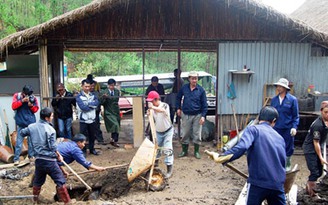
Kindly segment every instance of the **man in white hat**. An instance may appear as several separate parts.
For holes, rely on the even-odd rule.
[[[188,155],[188,148],[190,140],[192,140],[194,145],[194,155],[197,159],[201,158],[199,151],[199,147],[201,143],[201,137],[202,125],[204,124],[207,111],[207,99],[205,90],[198,84],[198,73],[194,71],[191,71],[188,76],[189,83],[182,86],[178,93],[176,101],[177,116],[181,117],[182,123],[182,137],[181,141],[182,145],[182,151],[179,155],[179,157],[183,157]]]
[[[286,163],[286,171],[289,171],[291,168],[291,157],[294,151],[294,137],[297,132],[297,127],[299,123],[299,115],[298,102],[296,97],[292,95],[288,92],[290,89],[288,80],[284,78],[280,78],[277,83],[274,83],[277,89],[278,95],[272,98],[271,102],[271,106],[275,107],[279,114],[279,118],[275,124],[274,129],[284,138],[286,145],[286,154],[287,158]]]

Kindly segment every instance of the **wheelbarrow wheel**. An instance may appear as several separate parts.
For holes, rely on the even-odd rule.
[[[153,171],[151,183],[149,185],[149,189],[152,191],[161,191],[166,187],[167,183],[164,172],[159,168],[155,167]],[[148,170],[146,174],[146,179],[148,179],[149,178],[150,170]],[[148,181],[146,181],[146,188],[148,185]]]

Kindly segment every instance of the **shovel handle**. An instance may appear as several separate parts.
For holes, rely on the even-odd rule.
[[[75,176],[86,186],[88,190],[92,190],[92,188],[78,175],[67,163],[63,160],[62,162]]]

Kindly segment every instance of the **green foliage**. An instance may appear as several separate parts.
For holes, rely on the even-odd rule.
[[[0,39],[13,33],[19,31],[23,30],[42,23],[62,14],[74,9],[78,8],[91,2],[93,0],[0,0]]]
[[[91,72],[96,76],[112,76],[125,75],[142,74],[142,53],[132,52],[91,52],[75,53],[65,52],[66,60],[66,64],[78,65],[85,61],[91,69]],[[169,73],[178,67],[177,52],[150,52],[145,54],[145,73],[148,74]],[[184,71],[189,71],[193,70],[200,71],[205,71],[215,76],[216,54],[214,53],[207,53],[185,52],[182,54],[181,69]],[[74,73],[70,74],[70,77],[83,77],[78,75],[81,73],[77,65]]]

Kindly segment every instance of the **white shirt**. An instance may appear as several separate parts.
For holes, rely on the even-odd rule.
[[[162,108],[166,111],[164,112],[158,112],[154,110],[153,118],[154,118],[156,130],[158,132],[164,132],[168,130],[172,125],[170,118],[170,109],[168,104],[163,102],[160,102],[160,104],[158,107],[158,108]]]

